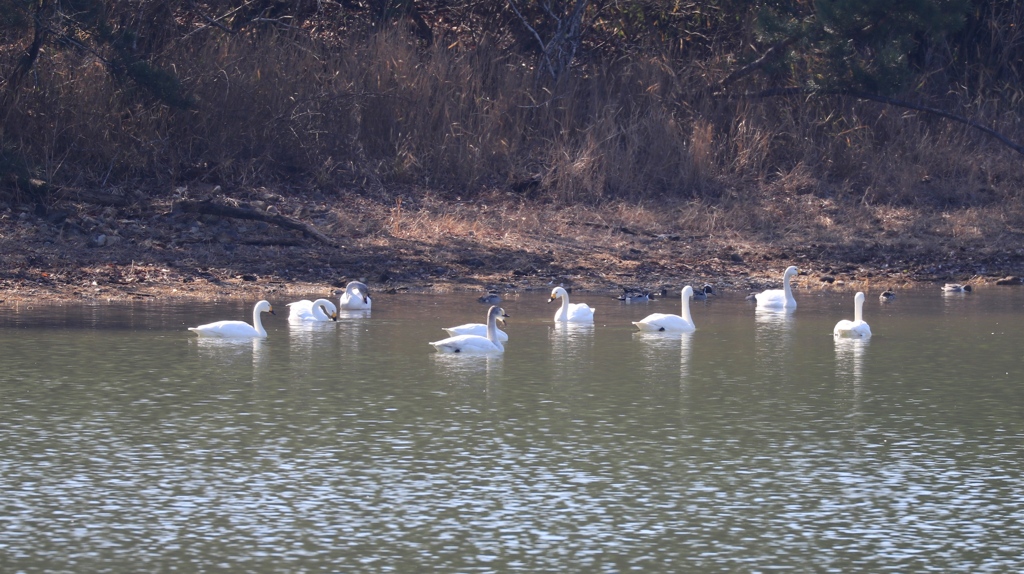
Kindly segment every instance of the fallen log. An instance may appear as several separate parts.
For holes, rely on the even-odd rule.
[[[276,225],[288,229],[300,231],[307,237],[311,237],[325,244],[332,246],[336,245],[330,238],[309,225],[297,220],[278,214],[270,214],[249,208],[236,207],[217,203],[210,200],[199,201],[187,200],[182,200],[175,203],[174,208],[183,212],[203,214],[238,219],[244,219],[260,221]]]

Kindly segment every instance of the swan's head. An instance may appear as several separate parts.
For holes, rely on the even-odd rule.
[[[358,292],[358,296],[362,299],[364,303],[368,303],[368,288],[364,283],[357,281],[350,281],[346,287],[346,292],[351,296],[355,296]]]
[[[271,304],[266,300],[262,300],[257,303],[255,309],[259,312],[265,312],[276,315],[273,309]]]
[[[565,289],[561,287],[555,287],[552,291],[549,298],[548,303],[549,303],[559,298],[567,297],[567,293]]]
[[[488,320],[493,319],[502,326],[504,327],[506,323],[504,319],[509,317],[501,307],[496,306],[492,306],[489,310],[488,315]]]
[[[333,320],[337,320],[337,308],[331,300],[321,298],[314,301],[312,306],[315,308],[319,307],[325,312],[323,313]]]
[[[795,266],[790,266],[785,270],[784,275],[784,279],[787,279],[798,274],[798,268]]]
[[[693,289],[691,286],[687,286],[682,289],[681,296],[683,300],[689,300],[693,295]]]
[[[865,296],[863,292],[857,292],[855,296],[855,304],[862,304],[865,300]]]

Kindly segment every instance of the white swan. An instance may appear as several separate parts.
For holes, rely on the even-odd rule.
[[[790,278],[798,273],[797,266],[790,266],[785,271],[783,277],[783,289],[776,289],[766,290],[754,296],[759,307],[795,309],[797,304],[792,294],[792,290],[790,284]]]
[[[686,286],[682,291],[681,296],[682,302],[681,315],[657,313],[649,315],[642,320],[637,322],[633,322],[640,330],[649,331],[695,332],[695,326],[690,313],[690,300],[693,295],[693,290],[691,286]]]
[[[482,336],[469,334],[459,335],[428,343],[441,352],[450,353],[502,353],[504,349],[497,335],[497,322],[505,323],[504,318],[509,317],[501,307],[491,306],[488,311],[487,318],[487,336]]]
[[[855,312],[853,321],[845,319],[840,321],[835,325],[833,333],[835,337],[857,338],[866,339],[871,337],[871,331],[869,326],[863,319],[863,308],[865,297],[864,292],[858,292],[855,296]]]
[[[302,300],[286,304],[289,309],[289,314],[288,321],[293,322],[320,321],[337,321],[337,308],[330,300],[320,298],[314,301],[306,300]]]
[[[340,308],[348,310],[371,309],[372,301],[369,295],[367,286],[361,282],[357,281],[352,281],[347,284],[345,292],[340,296]]]
[[[261,312],[267,312],[275,314],[270,303],[265,300],[257,302],[253,310],[253,325],[241,321],[225,320],[188,328],[201,337],[241,338],[249,337],[267,338],[267,333],[261,322]]]
[[[474,335],[486,337],[488,326],[482,323],[469,323],[458,326],[444,329],[450,336],[469,335]],[[508,342],[508,337],[507,333],[500,329],[496,329],[497,340],[501,342]]]
[[[562,299],[561,306],[554,316],[554,321],[558,322],[562,321],[577,322],[593,322],[593,318],[595,309],[586,304],[582,303],[570,304],[568,294],[564,288],[560,287],[555,287],[552,291],[549,298],[548,304],[558,298]]]

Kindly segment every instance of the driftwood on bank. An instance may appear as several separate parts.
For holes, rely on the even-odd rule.
[[[97,205],[117,207],[124,207],[130,204],[130,198],[125,195],[93,190],[73,188],[63,188],[56,192],[56,197],[60,199],[72,201],[78,201]]]
[[[249,208],[236,207],[217,203],[210,200],[199,201],[183,200],[175,203],[175,209],[184,212],[212,215],[222,217],[260,221],[272,224],[288,229],[300,231],[307,237],[311,237],[327,245],[334,246],[335,244],[331,239],[311,226],[300,221],[278,214],[270,214]]]

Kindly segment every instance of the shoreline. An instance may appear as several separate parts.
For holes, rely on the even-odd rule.
[[[710,208],[687,202],[664,202],[654,207],[622,202],[599,207],[559,206],[498,194],[470,202],[423,190],[397,190],[386,196],[371,196],[358,191],[285,193],[251,190],[225,197],[214,187],[205,197],[264,212],[285,215],[322,233],[321,239],[261,221],[187,212],[177,208],[176,197],[153,197],[116,207],[69,201],[42,208],[0,205],[0,303],[83,301],[261,299],[281,294],[330,296],[352,279],[363,281],[374,292],[510,292],[549,289],[556,284],[579,291],[621,293],[623,288],[678,291],[685,285],[712,284],[717,291],[747,293],[779,286],[784,268],[795,264],[801,271],[795,282],[801,289],[862,290],[868,294],[947,282],[987,285],[1024,274],[1024,252],[1015,233],[959,235],[929,232],[927,227],[949,217],[939,213],[934,221],[912,220],[913,232],[876,228],[874,223],[822,229],[811,223],[796,228],[783,213],[784,231],[717,227],[703,216]]]

